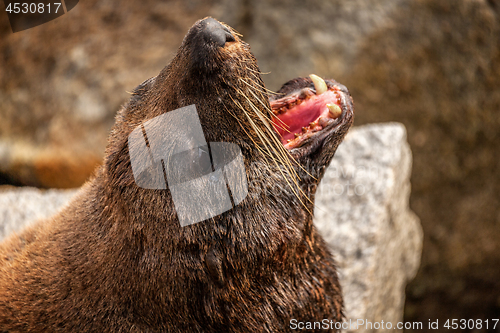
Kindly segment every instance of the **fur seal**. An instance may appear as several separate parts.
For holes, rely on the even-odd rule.
[[[55,216],[8,238],[0,247],[0,332],[286,332],[291,330],[291,322],[341,321],[343,304],[340,287],[333,258],[312,223],[315,190],[326,168],[353,120],[353,104],[347,89],[339,83],[314,76],[290,80],[274,95],[265,89],[256,60],[235,30],[211,18],[206,18],[195,23],[185,37],[174,59],[155,77],[145,81],[135,89],[130,100],[118,113],[108,143],[103,164],[69,204]],[[205,221],[183,227],[179,223],[169,189],[145,189],[137,186],[132,172],[127,139],[131,132],[145,121],[179,108],[195,104],[207,142],[227,142],[239,145],[244,160],[248,189],[245,199],[232,209]]]

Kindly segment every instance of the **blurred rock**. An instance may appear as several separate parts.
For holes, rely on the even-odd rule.
[[[330,247],[338,262],[348,318],[353,320],[364,319],[374,322],[389,321],[396,323],[403,318],[404,290],[407,283],[414,275],[419,265],[422,242],[422,232],[418,219],[408,208],[410,188],[411,153],[408,146],[404,127],[399,124],[370,125],[352,130],[341,145],[318,190],[315,222]],[[13,188],[0,192],[0,240],[12,231],[20,229],[34,220],[51,216],[74,195],[76,191],[64,190],[43,191],[31,188]],[[362,327],[355,332],[369,332]]]
[[[497,155],[500,146],[500,21],[498,1],[419,0],[409,2],[392,15],[391,22],[367,36],[344,83],[349,87],[356,103],[357,124],[396,120],[405,124],[414,157],[411,205],[421,219],[425,236],[421,270],[408,289],[406,321],[446,320],[450,318],[497,318],[500,314],[500,192],[500,160]]]
[[[347,1],[337,0],[330,1],[312,0],[306,2],[299,0],[278,1],[254,0],[220,0],[213,8],[211,13],[235,28],[244,35],[245,41],[249,43],[259,62],[261,71],[270,74],[262,76],[267,87],[276,91],[287,81],[299,76],[307,76],[312,73],[335,78],[344,78],[349,75],[359,50],[369,35],[387,24],[394,12],[404,0],[351,0]]]
[[[391,322],[392,328],[376,330],[378,332],[395,332],[396,323],[402,321],[405,298],[405,286],[415,275],[419,266],[422,247],[423,233],[417,216],[409,209],[410,179],[412,160],[404,126],[397,123],[357,127],[349,132],[345,140],[340,146],[318,189],[316,200],[315,223],[329,245],[338,262],[341,282],[345,296],[347,320],[355,322],[360,319],[374,323]],[[372,332],[369,326],[363,325],[345,332]]]

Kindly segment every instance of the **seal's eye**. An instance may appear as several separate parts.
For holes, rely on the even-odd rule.
[[[223,25],[216,20],[212,18],[208,18],[200,22],[200,33],[204,39],[208,43],[213,43],[220,47],[224,47],[226,42],[232,42],[236,40],[228,28]]]

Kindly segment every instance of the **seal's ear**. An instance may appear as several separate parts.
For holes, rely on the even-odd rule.
[[[156,77],[152,77],[144,81],[140,84],[132,91],[132,95],[129,101],[126,109],[128,110],[132,110],[139,106],[143,100],[143,98],[154,84],[156,80]]]

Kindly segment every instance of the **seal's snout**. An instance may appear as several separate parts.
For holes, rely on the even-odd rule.
[[[206,43],[214,44],[220,47],[224,47],[226,42],[232,42],[236,40],[228,28],[213,18],[209,17],[199,22],[199,34],[202,36]]]
[[[188,80],[199,82],[203,79],[206,79],[212,83],[214,73],[219,73],[228,66],[223,62],[240,54],[245,50],[236,47],[240,44],[235,32],[229,27],[211,17],[208,17],[196,22],[191,28],[185,38],[179,54],[179,59],[187,58],[189,64],[184,72],[188,73]],[[235,48],[238,52],[232,52]]]

